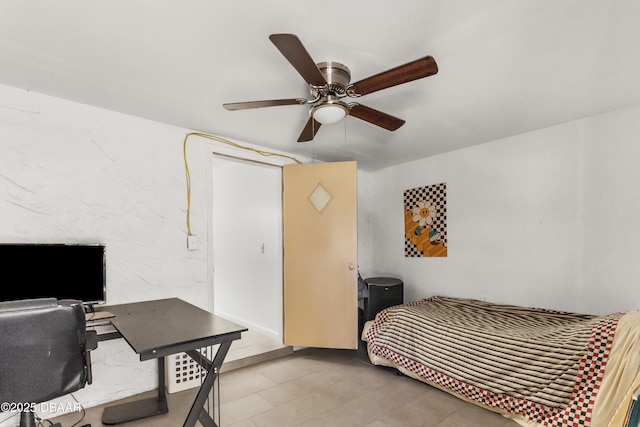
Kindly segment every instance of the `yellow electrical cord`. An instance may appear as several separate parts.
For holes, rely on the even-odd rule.
[[[186,134],[183,143],[183,153],[186,177],[187,202],[186,217],[187,231],[187,235],[191,236],[190,216],[191,194],[191,188],[190,175],[187,158],[187,141],[190,136],[198,136],[226,144],[241,149],[252,151],[264,156],[273,156],[286,158],[294,161],[298,164],[302,164],[302,162],[295,158],[284,154],[275,153],[244,146],[221,137],[198,132],[191,132]]]
[[[183,154],[185,167],[186,177],[187,206],[186,213],[187,236],[192,236],[191,230],[190,223],[190,213],[191,195],[191,191],[190,174],[188,165],[186,149],[186,145],[189,134],[188,133],[185,137],[183,144]]]

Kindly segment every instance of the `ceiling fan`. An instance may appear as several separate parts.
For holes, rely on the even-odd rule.
[[[355,98],[384,89],[433,75],[438,72],[437,64],[431,56],[427,56],[369,77],[354,83],[350,83],[350,70],[346,65],[335,62],[323,62],[316,64],[296,35],[290,34],[272,34],[269,38],[308,84],[312,99],[298,98],[226,103],[222,105],[228,110],[240,110],[273,106],[294,105],[310,105],[310,116],[298,139],[298,142],[312,141],[322,124],[336,123],[349,115],[391,131],[398,130],[406,121],[358,103],[346,103],[342,99],[346,97]]]

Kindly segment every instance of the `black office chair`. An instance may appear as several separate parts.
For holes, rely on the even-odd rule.
[[[0,302],[0,402],[31,403],[36,404],[48,401],[75,391],[92,382],[90,352],[97,347],[97,337],[95,331],[86,331],[86,323],[84,309],[78,301],[59,301],[52,298]],[[27,410],[20,413],[20,427],[36,427],[34,413]]]

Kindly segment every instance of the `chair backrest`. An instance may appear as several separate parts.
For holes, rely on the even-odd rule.
[[[0,303],[0,402],[18,402],[41,403],[83,388],[87,381],[86,350],[86,324],[84,310],[79,301],[58,301],[52,298],[4,302]]]

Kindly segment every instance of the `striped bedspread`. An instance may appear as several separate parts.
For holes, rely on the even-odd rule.
[[[381,312],[366,333],[370,353],[389,360],[425,379],[453,392],[503,412],[517,413],[532,421],[555,426],[589,425],[590,416],[611,347],[617,321],[622,313],[602,317],[488,303],[475,300],[441,297],[427,299],[390,308]]]

